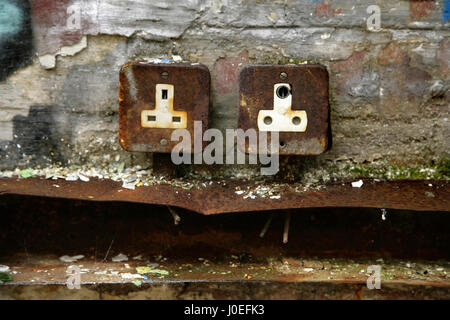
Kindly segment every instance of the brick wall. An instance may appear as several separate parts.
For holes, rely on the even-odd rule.
[[[3,0],[0,4],[0,60],[3,67],[0,74],[0,170],[51,165],[69,166],[74,165],[92,166],[145,164],[151,162],[148,155],[126,153],[120,148],[117,137],[118,123],[118,74],[120,66],[128,60],[147,58],[171,58],[175,54],[189,61],[203,63],[209,67],[212,78],[211,126],[221,129],[237,127],[237,76],[240,68],[247,63],[277,64],[296,63],[319,63],[327,66],[330,76],[330,96],[333,143],[330,151],[316,158],[295,159],[299,169],[313,172],[328,172],[356,166],[388,168],[393,165],[428,167],[448,159],[450,142],[449,117],[450,54],[449,1],[335,0],[270,1],[266,0],[204,0],[164,1],[60,0]],[[376,4],[380,10],[381,29],[369,31],[367,27],[368,8]],[[236,173],[245,170],[240,167],[226,167]]]

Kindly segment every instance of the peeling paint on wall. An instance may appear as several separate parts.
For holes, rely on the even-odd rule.
[[[47,54],[39,57],[39,61],[41,65],[44,69],[51,69],[55,67],[56,65],[56,57],[59,56],[72,56],[78,53],[87,47],[88,45],[86,36],[83,36],[80,42],[75,44],[71,46],[64,46],[59,49],[55,54]]]
[[[33,15],[33,24],[37,46],[37,51],[40,56],[44,56],[48,54],[56,54],[61,48],[75,45],[81,41],[84,35],[89,34],[96,34],[97,23],[95,10],[97,5],[97,1],[77,0],[62,0],[58,1],[48,0],[31,0]]]

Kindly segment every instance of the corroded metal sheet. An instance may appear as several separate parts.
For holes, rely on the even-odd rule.
[[[328,85],[328,73],[325,67],[320,65],[247,65],[241,72],[239,78],[239,128],[245,130],[253,128],[259,131],[279,131],[280,146],[279,153],[287,155],[317,155],[326,151],[329,146],[329,116]],[[245,151],[250,153],[248,142],[246,140]],[[240,145],[240,149],[244,150],[244,145]]]
[[[157,64],[137,61],[125,64],[120,71],[119,104],[119,142],[126,151],[170,153],[178,141],[171,141],[171,133],[177,129],[187,129],[191,135],[192,149],[194,142],[194,121],[201,121],[203,132],[208,126],[209,99],[210,85],[210,73],[205,65],[185,63],[171,63]]]
[[[442,263],[438,265],[443,271],[437,272],[433,270],[437,265],[430,263],[425,265],[437,275],[418,275],[405,266],[405,263],[391,262],[386,267],[389,271],[383,269],[382,290],[372,290],[367,287],[368,274],[364,272],[373,261],[364,260],[356,262],[345,260],[300,260],[289,258],[273,259],[274,262],[257,261],[245,262],[225,256],[220,259],[200,261],[196,258],[180,258],[159,262],[158,270],[166,271],[168,275],[148,274],[144,277],[136,273],[136,267],[143,265],[142,261],[130,261],[126,264],[90,258],[85,258],[79,261],[83,266],[83,272],[80,278],[80,288],[76,290],[67,290],[67,271],[70,264],[62,262],[53,255],[31,254],[26,257],[14,256],[14,260],[6,260],[15,273],[13,281],[0,286],[0,299],[158,299],[249,299],[268,300],[291,299],[343,299],[347,300],[400,299],[448,299],[450,295],[450,282],[444,277],[449,267]],[[127,280],[123,275],[137,278]]]
[[[423,211],[449,211],[450,205],[450,184],[446,181],[383,181],[365,180],[362,188],[353,188],[350,182],[341,182],[327,185],[317,189],[301,190],[294,184],[284,184],[277,186],[276,196],[270,195],[259,196],[257,191],[262,188],[273,189],[274,185],[235,179],[208,181],[192,181],[190,185],[178,187],[176,181],[166,184],[161,184],[144,187],[140,187],[135,190],[124,189],[121,184],[110,180],[102,180],[92,179],[88,183],[79,181],[71,182],[60,180],[55,188],[55,181],[36,178],[29,179],[0,179],[0,194],[15,194],[102,201],[125,201],[176,206],[207,215],[231,212],[242,212],[302,208],[353,207],[399,209]]]

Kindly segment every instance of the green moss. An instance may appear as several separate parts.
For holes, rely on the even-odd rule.
[[[437,165],[437,172],[441,175],[446,177],[450,177],[450,158],[443,158]]]
[[[364,178],[377,178],[390,180],[405,179],[420,180],[429,179],[446,180],[450,179],[450,161],[448,158],[444,158],[436,164],[432,163],[427,166],[414,166],[412,167],[392,164],[374,165],[370,164],[366,165],[363,164],[345,168],[355,177]]]
[[[8,272],[0,272],[0,285],[3,281],[4,282],[12,281],[13,279],[10,273]]]

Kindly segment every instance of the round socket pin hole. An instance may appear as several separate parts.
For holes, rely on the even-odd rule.
[[[284,141],[280,141],[280,146],[281,148],[285,148],[286,147],[286,143]]]
[[[272,122],[272,117],[268,116],[264,117],[264,120],[263,120],[266,125],[270,125]]]
[[[283,99],[287,98],[290,94],[290,88],[287,86],[283,85],[283,86],[278,87],[276,91],[277,96],[281,99]]]
[[[296,116],[292,118],[292,122],[294,125],[298,125],[302,122],[301,121],[300,117]]]

